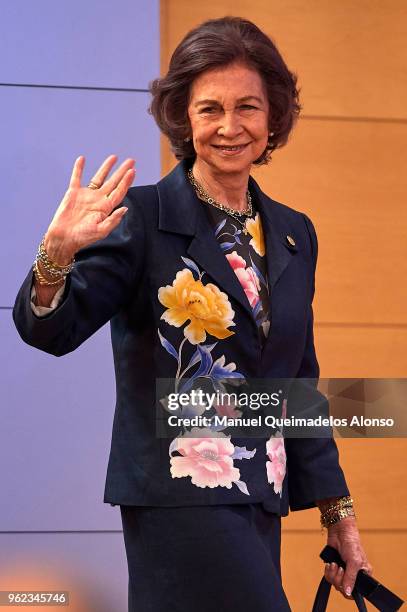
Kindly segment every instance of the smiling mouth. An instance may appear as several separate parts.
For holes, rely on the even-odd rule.
[[[229,151],[237,151],[235,152],[242,150],[246,147],[247,147],[249,143],[244,143],[246,144],[235,145],[231,146],[227,145],[211,145],[214,147],[220,150]]]

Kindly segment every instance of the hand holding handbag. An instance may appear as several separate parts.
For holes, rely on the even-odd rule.
[[[359,612],[367,612],[367,610],[364,598],[377,608],[381,612],[396,612],[405,602],[371,576],[360,569],[357,576],[352,594]],[[332,585],[323,577],[318,588],[312,610],[312,612],[326,612],[328,601]],[[328,545],[321,551],[320,556],[325,563],[335,562],[339,566],[346,568],[346,564],[341,557],[336,549]]]

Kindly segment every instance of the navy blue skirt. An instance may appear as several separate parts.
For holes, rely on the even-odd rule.
[[[281,517],[265,510],[260,502],[255,504],[176,507],[156,507],[120,506],[129,573],[129,612],[210,612],[215,609],[224,612],[246,612],[251,609],[260,612],[289,612],[290,608],[282,587],[280,563]]]

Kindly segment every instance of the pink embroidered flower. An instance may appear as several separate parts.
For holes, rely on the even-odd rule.
[[[226,254],[226,258],[228,259],[229,263],[234,270],[238,268],[245,268],[246,266],[246,262],[242,256],[238,255],[237,251],[234,251],[229,254]]]
[[[275,436],[271,436],[266,445],[266,451],[270,461],[266,461],[267,476],[269,484],[274,483],[274,492],[277,493],[282,494],[282,485],[286,472],[286,455],[284,443],[284,439],[279,432]]]
[[[232,456],[235,449],[229,438],[222,433],[203,428],[193,428],[181,437],[176,438],[171,446],[173,450],[177,450],[182,456],[171,456],[171,474],[173,478],[180,478],[190,476],[193,484],[201,488],[222,486],[231,489],[233,483],[240,480],[240,470],[234,467]],[[195,437],[198,431],[202,437]]]
[[[246,267],[246,262],[243,257],[239,256],[235,250],[231,253],[226,255],[227,258],[245,292],[246,295],[252,308],[256,305],[259,299],[260,282],[252,267]]]

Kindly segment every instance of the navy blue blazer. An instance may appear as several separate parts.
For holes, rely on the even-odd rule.
[[[54,311],[40,318],[32,312],[29,298],[34,275],[30,269],[18,293],[13,310],[13,318],[21,338],[29,344],[55,356],[62,356],[74,350],[104,324],[110,321],[116,380],[117,397],[104,501],[113,504],[166,506],[263,502],[265,508],[281,515],[315,506],[318,499],[350,494],[339,464],[336,443],[332,438],[285,438],[285,449],[278,443],[268,455],[265,438],[230,439],[222,431],[214,441],[204,439],[198,448],[190,439],[182,442],[156,437],[156,378],[175,378],[186,365],[191,376],[202,373],[211,379],[224,375],[258,378],[319,378],[319,368],[314,348],[312,303],[317,252],[317,238],[311,220],[305,215],[269,198],[250,176],[249,187],[256,199],[264,231],[271,303],[271,331],[262,350],[251,306],[237,277],[221,250],[202,204],[185,176],[188,163],[183,161],[156,185],[136,186],[129,190],[124,203],[129,209],[118,227],[106,238],[78,251],[74,269],[68,277],[62,302]],[[188,321],[180,303],[190,292],[217,315],[204,321],[205,339],[199,343],[184,334]],[[281,469],[287,472],[281,484]],[[287,236],[294,238],[294,246],[287,240]],[[314,384],[310,393],[318,394]]]

